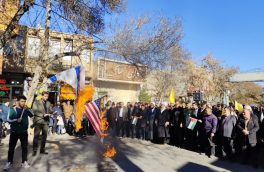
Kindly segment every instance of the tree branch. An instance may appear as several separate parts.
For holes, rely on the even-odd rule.
[[[17,12],[8,25],[6,29],[2,35],[0,37],[0,48],[4,47],[7,41],[12,37],[12,33],[18,24],[19,21],[24,14],[25,13],[27,12],[32,5],[34,5],[35,0],[25,0],[23,5],[21,6],[20,7]]]

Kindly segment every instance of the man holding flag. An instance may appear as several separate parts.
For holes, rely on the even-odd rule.
[[[15,107],[11,108],[7,118],[8,121],[11,125],[10,137],[9,141],[8,160],[4,168],[4,172],[5,171],[12,167],[15,148],[18,140],[19,139],[21,143],[22,153],[22,162],[21,166],[25,168],[29,168],[30,167],[28,163],[27,164],[28,144],[28,133],[27,131],[29,122],[28,120],[28,116],[33,117],[32,113],[27,109],[25,108],[26,98],[25,96],[20,96],[17,98],[17,102]]]

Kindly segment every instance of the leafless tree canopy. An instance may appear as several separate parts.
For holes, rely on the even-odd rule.
[[[113,33],[111,36],[105,39],[106,44],[105,45],[108,52],[106,56],[122,60],[124,60],[133,64],[140,64],[145,65],[150,68],[160,69],[164,68],[164,66],[168,61],[170,57],[172,50],[177,48],[181,49],[180,42],[182,38],[182,29],[180,20],[176,18],[174,20],[164,17],[160,17],[159,20],[153,18],[147,17],[140,17],[139,19],[135,19],[128,22],[122,25],[118,25],[111,28]]]
[[[52,8],[53,12],[61,17],[63,16],[64,19],[69,21],[73,23],[76,29],[85,31],[90,34],[98,33],[102,31],[104,27],[104,20],[103,18],[106,13],[118,12],[122,11],[124,3],[122,0],[55,0],[52,4]]]

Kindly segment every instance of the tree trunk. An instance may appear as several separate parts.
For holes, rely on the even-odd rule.
[[[27,101],[26,103],[30,108],[33,102],[34,96],[34,95],[37,89],[39,82],[40,78],[42,74],[43,73],[42,68],[39,64],[35,69],[35,73],[31,83],[31,85],[29,89],[27,97]]]
[[[50,16],[51,11],[50,6],[51,5],[50,0],[47,0],[46,3],[46,21],[44,37],[42,40],[41,55],[39,58],[39,65],[37,65],[35,70],[34,72],[34,76],[32,81],[31,86],[29,89],[27,101],[27,105],[31,106],[33,102],[34,98],[34,95],[38,89],[39,83],[41,78],[45,78],[42,76],[47,74],[46,67],[48,59],[49,44],[50,30],[50,22],[51,14]],[[45,84],[44,82],[43,84]]]

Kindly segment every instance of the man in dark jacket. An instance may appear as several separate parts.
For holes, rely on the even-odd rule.
[[[148,138],[148,129],[147,131],[149,121],[148,116],[148,110],[146,106],[147,105],[142,104],[141,106],[141,110],[140,111],[141,115],[140,115],[142,119],[141,118],[140,134],[140,138],[144,140],[147,140]]]
[[[191,150],[192,148],[192,144],[193,142],[192,137],[192,133],[193,131],[187,128],[191,118],[193,112],[192,111],[192,105],[191,103],[187,103],[187,105],[184,109],[183,111],[184,115],[184,119],[183,123],[184,121],[183,126],[184,130],[185,144],[186,148]]]
[[[236,116],[232,115],[229,107],[226,107],[224,110],[224,114],[220,117],[219,118],[218,131],[220,139],[221,151],[221,155],[223,159],[228,158],[230,158],[233,153],[234,133],[237,120]]]
[[[140,107],[139,103],[135,103],[133,109],[132,114],[131,118],[132,116],[132,125],[131,123],[132,127],[131,126],[132,130],[132,138],[136,138],[135,137],[139,138],[139,134],[140,124],[139,126],[140,121],[139,118],[141,114],[140,113],[140,109],[139,105]]]
[[[126,129],[125,131],[126,126],[125,125],[127,120],[128,122],[128,110],[126,106],[125,107],[123,102],[120,102],[117,108],[117,135],[120,137],[124,137],[125,135],[125,133]]]
[[[183,110],[179,102],[176,102],[173,111],[172,109],[172,114],[170,119],[171,127],[172,125],[171,140],[172,140],[171,143],[176,146],[178,147],[182,147],[183,146],[183,142],[184,138],[182,130],[183,126],[183,122],[184,118]]]
[[[48,153],[45,149],[46,142],[47,138],[48,128],[49,121],[49,117],[52,113],[52,108],[50,102],[48,101],[49,93],[47,92],[43,92],[42,95],[42,99],[40,100],[36,100],[33,104],[33,108],[32,108],[34,115],[33,124],[35,128],[34,129],[33,149],[33,156],[36,156],[37,151],[38,147],[38,143],[40,135],[40,133],[42,133],[40,153],[43,154],[48,154]]]
[[[19,139],[21,143],[22,153],[22,167],[26,168],[30,167],[28,163],[27,163],[28,143],[28,135],[27,131],[29,122],[28,121],[28,117],[33,117],[32,113],[27,109],[25,108],[26,98],[25,96],[20,96],[17,98],[17,102],[16,106],[11,108],[9,114],[7,118],[8,122],[11,124],[10,137],[9,144],[8,157],[8,161],[5,166],[3,170],[7,170],[12,167],[15,148],[18,140]]]
[[[160,143],[164,144],[162,143],[168,143],[169,140],[168,140],[170,137],[169,132],[169,128],[170,122],[169,124],[170,119],[170,115],[166,106],[168,105],[166,103],[162,103],[161,106],[160,112],[158,113],[157,118],[158,134],[158,138],[160,142]]]
[[[237,126],[238,132],[240,151],[242,151],[243,164],[244,163],[249,163],[249,159],[251,161],[253,161],[253,163],[256,163],[256,159],[254,162],[256,151],[257,138],[256,136],[257,132],[259,129],[259,124],[257,116],[253,114],[253,112],[250,106],[249,105],[245,105],[244,107],[244,111],[243,116],[239,118]]]
[[[154,139],[154,124],[155,126],[154,122],[156,118],[157,114],[157,110],[154,103],[151,103],[149,108],[148,111],[149,131],[149,137],[150,141],[153,141]]]
[[[108,110],[107,112],[107,116],[109,124],[109,128],[112,130],[110,131],[113,136],[116,136],[116,125],[118,113],[118,110],[114,102],[112,102],[111,106]]]
[[[207,106],[206,104],[206,113],[203,118],[202,122],[203,128],[202,135],[203,141],[203,145],[205,149],[205,153],[210,157],[215,155],[215,144],[213,140],[216,132],[217,126],[217,118],[212,112],[212,106],[208,104]]]

